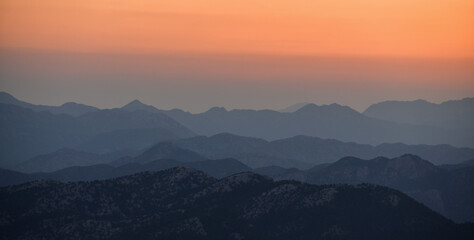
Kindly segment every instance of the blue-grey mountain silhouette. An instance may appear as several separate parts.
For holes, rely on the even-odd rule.
[[[130,112],[118,109],[103,110],[87,113],[77,117],[63,114],[56,115],[45,111],[39,112],[9,104],[0,104],[0,133],[0,141],[1,145],[0,150],[1,161],[0,166],[12,166],[40,154],[49,153],[64,148],[78,148],[83,150],[104,153],[123,150],[130,148],[136,148],[143,149],[152,145],[158,141],[171,140],[183,137],[191,137],[195,134],[169,117],[161,113],[152,113],[145,111],[136,111]],[[111,138],[115,140],[107,141]]]
[[[36,105],[22,101],[17,99],[11,95],[5,92],[0,92],[0,104],[10,104],[34,110],[35,111],[45,111],[50,112],[54,114],[66,114],[74,116],[79,116],[87,113],[96,111],[100,110],[98,108],[82,104],[75,103],[73,102],[69,102],[65,103],[60,106],[56,106]]]
[[[311,103],[306,102],[303,102],[301,103],[297,103],[285,108],[278,110],[280,112],[294,112]]]
[[[424,100],[408,101],[386,101],[371,105],[363,114],[367,116],[390,121],[420,125],[429,125],[450,128],[457,128],[474,131],[474,98],[463,98],[465,99],[447,101],[440,104],[431,103]]]
[[[238,159],[249,166],[254,167],[275,166],[303,168],[308,168],[317,164],[334,162],[345,156],[353,156],[363,158],[374,158],[378,156],[395,157],[409,153],[417,155],[436,164],[450,164],[458,163],[474,158],[474,149],[468,148],[457,148],[447,145],[408,145],[399,143],[395,144],[383,144],[375,146],[350,142],[345,142],[329,139],[322,139],[317,137],[299,136],[272,141],[267,141],[262,139],[238,136],[232,134],[224,133],[208,137],[200,136],[174,141],[179,146],[201,154],[209,158],[226,158],[230,157]]]
[[[405,123],[400,123],[368,117],[348,107],[335,104],[319,106],[312,104],[308,104],[294,112],[286,113],[269,110],[234,110],[228,111],[224,108],[212,108],[206,112],[197,114],[176,110],[162,111],[166,114],[198,134],[209,136],[220,133],[226,132],[238,135],[261,138],[268,140],[273,140],[301,135],[314,136],[367,144],[393,143],[400,142],[407,144],[449,144],[464,147],[474,147],[474,135],[471,131],[467,131],[463,128],[453,128],[425,125],[417,125]]]

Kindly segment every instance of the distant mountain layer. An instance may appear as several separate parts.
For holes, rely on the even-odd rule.
[[[298,110],[290,113],[267,110],[234,110],[228,111],[223,108],[211,108],[208,112],[193,114],[178,110],[161,111],[198,134],[208,136],[220,133],[226,132],[238,135],[260,138],[272,140],[291,137],[299,135],[315,136],[323,138],[328,138],[367,144],[393,143],[400,142],[407,144],[449,144],[464,147],[474,147],[474,134],[464,128],[451,128],[426,125],[415,125],[378,119],[366,116],[348,107],[335,104],[319,106],[312,104],[308,104]]]
[[[301,103],[297,103],[288,107],[278,110],[280,112],[287,112],[289,113],[294,112],[311,103],[306,102],[303,102]]]
[[[236,158],[251,167],[260,167],[273,165],[285,167],[308,168],[317,164],[334,162],[345,156],[353,156],[363,158],[374,158],[379,156],[392,157],[396,157],[405,154],[412,154],[420,156],[436,164],[454,164],[474,158],[474,149],[466,148],[457,148],[447,145],[420,145],[392,144],[383,144],[375,146],[337,141],[338,140],[323,139],[315,137],[300,136],[272,141],[270,142],[262,139],[245,137],[225,133],[227,134],[219,134],[209,137],[202,136],[178,140],[174,143],[182,148],[191,150],[212,159],[215,158]]]
[[[99,164],[103,164],[108,163],[113,161],[133,154],[133,153],[124,151],[120,152],[116,152],[105,154],[99,154],[80,151],[72,149],[65,148],[51,153],[39,155],[19,164],[13,168],[22,172],[51,172],[70,167],[77,166],[87,166]]]
[[[133,112],[133,111],[142,110],[152,112],[161,112],[158,109],[150,105],[145,104],[140,101],[137,98],[129,103],[121,107],[122,110]]]
[[[460,100],[455,100],[444,102],[440,104],[431,103],[424,100],[408,101],[387,101],[371,105],[363,114],[366,116],[384,120],[421,125],[429,125],[441,127],[452,128],[471,129],[469,130],[474,131],[474,98],[467,98]]]
[[[469,221],[474,222],[474,166],[467,167],[465,163],[461,163],[459,167],[452,166],[450,171],[442,167],[438,167],[425,160],[413,155],[403,155],[403,156],[391,159],[382,157],[375,158],[371,160],[364,160],[353,157],[345,157],[334,163],[317,166],[311,169],[305,171],[294,169],[287,169],[279,167],[268,167],[255,169],[255,172],[266,175],[278,180],[287,179],[291,179],[316,184],[327,184],[340,183],[353,184],[368,183],[381,185],[391,187],[401,191],[407,194],[431,208],[448,217],[459,222]]]
[[[130,112],[118,109],[102,110],[87,113],[77,117],[62,114],[58,115],[43,111],[39,112],[9,104],[0,104],[0,166],[5,166],[17,164],[39,154],[43,154],[55,151],[62,148],[77,148],[81,150],[105,153],[120,150],[126,150],[131,147],[143,149],[159,141],[195,136],[195,134],[171,118],[161,113],[152,113],[145,111],[136,111]]]
[[[366,184],[354,186],[342,185],[327,185],[319,186],[290,181],[275,182],[265,177],[250,173],[241,173],[218,180],[198,171],[187,168],[175,168],[164,171],[143,173],[104,181],[64,183],[43,180],[0,189],[0,230],[2,238],[9,239],[176,239],[428,239],[473,239],[472,224],[457,225],[396,190]]]
[[[122,107],[121,110],[131,112],[139,110],[154,113],[163,113],[171,117],[197,134],[209,136],[220,133],[227,132],[239,135],[273,140],[301,135],[314,136],[368,144],[394,143],[399,142],[407,144],[448,144],[461,147],[474,147],[474,98],[467,98],[462,100],[449,101],[441,104],[435,104],[420,100],[409,102],[388,101],[372,105],[362,114],[348,107],[335,104],[319,106],[314,104],[306,103],[296,104],[280,111],[266,110],[236,110],[228,111],[224,108],[215,107],[204,113],[194,114],[177,109],[169,110],[160,110],[154,107],[135,100]],[[35,105],[17,100],[6,92],[0,92],[0,103],[11,104],[39,111],[48,111],[54,113],[64,113],[75,116],[97,111],[97,108],[74,103],[67,103],[59,107]]]
[[[179,163],[185,163],[213,161],[203,156],[190,150],[181,148],[170,142],[160,142],[140,153],[124,151],[105,154],[99,154],[91,153],[70,149],[62,149],[49,154],[39,155],[12,168],[25,173],[48,172],[54,172],[65,168],[76,167],[82,167],[96,165],[102,165],[106,164],[112,166],[120,166],[132,164],[136,164],[141,165],[165,159],[173,159],[174,164],[163,165],[163,167],[170,166],[183,166]],[[125,171],[125,173],[134,173],[145,168],[139,168],[131,172]],[[157,169],[153,168],[155,170],[161,170],[161,168]],[[107,174],[103,176],[107,179]],[[245,169],[251,169],[247,167]]]
[[[55,114],[67,114],[73,116],[79,116],[91,112],[98,111],[98,108],[82,104],[71,102],[65,103],[60,106],[56,106],[36,105],[29,103],[21,101],[17,99],[11,95],[5,92],[0,92],[0,104],[10,104],[25,108],[31,109],[35,111],[46,111]]]
[[[77,181],[87,181],[109,179],[147,171],[159,171],[175,167],[190,167],[204,172],[214,177],[219,178],[226,177],[238,173],[251,171],[252,169],[238,161],[234,159],[205,160],[190,162],[184,162],[166,158],[160,159],[143,163],[132,162],[117,166],[113,166],[108,164],[100,164],[85,166],[80,166],[68,167],[57,171],[49,172],[23,173],[4,169],[0,169],[0,186],[5,186],[25,183],[33,180],[48,179],[64,182]]]
[[[163,112],[197,133],[203,135],[212,135],[225,132],[246,136],[272,140],[300,135],[305,135],[371,144],[402,142],[408,144],[447,144],[474,147],[474,98],[466,98],[461,100],[448,101],[441,104],[435,104],[422,100],[407,102],[390,101],[373,104],[362,114],[348,107],[335,104],[319,106],[311,103],[299,103],[278,111],[266,110],[236,110],[228,111],[224,108],[215,107],[204,113],[194,114],[177,109],[169,110],[160,110],[150,105],[144,104],[136,100],[121,108],[125,110],[144,110],[152,112]]]
[[[379,156],[394,157],[408,153],[418,155],[436,164],[445,164],[445,168],[459,167],[457,164],[469,159],[474,159],[474,149],[463,148],[459,149],[446,145],[433,146],[425,145],[384,144],[379,146],[374,146],[340,142],[335,140],[326,140],[314,137],[299,136],[270,142],[260,139],[244,137],[228,134],[220,134],[210,137],[195,137],[169,142],[165,141],[154,145],[142,151],[130,150],[123,146],[122,150],[116,146],[121,146],[117,141],[124,142],[126,146],[142,146],[146,144],[147,139],[149,144],[157,137],[166,137],[161,130],[145,129],[143,131],[125,130],[118,133],[127,132],[142,134],[146,137],[148,132],[151,138],[135,137],[131,134],[119,134],[115,131],[99,136],[111,136],[104,138],[93,137],[93,141],[89,140],[85,142],[93,149],[98,148],[103,149],[110,145],[109,152],[101,154],[79,150],[64,149],[34,157],[11,168],[24,172],[50,172],[73,166],[87,166],[99,164],[109,164],[119,166],[128,163],[145,163],[165,158],[186,162],[203,161],[213,159],[234,158],[253,168],[269,166],[277,166],[291,168],[307,169],[322,163],[332,163],[346,156],[353,156],[361,158],[374,158]],[[146,141],[133,141],[139,139]],[[79,146],[84,148],[84,143]]]

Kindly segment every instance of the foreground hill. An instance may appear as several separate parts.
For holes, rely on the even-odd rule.
[[[473,237],[471,225],[457,225],[396,190],[370,185],[349,186],[345,185],[312,185],[291,181],[275,182],[265,177],[250,173],[242,173],[218,180],[198,171],[187,168],[174,168],[160,172],[149,172],[103,181],[64,183],[43,180],[0,189],[0,233],[2,239],[188,239],[375,239],[469,239]]]
[[[436,164],[454,164],[474,158],[474,149],[466,148],[457,148],[447,145],[408,145],[399,143],[395,144],[383,144],[375,146],[360,144],[329,139],[323,139],[316,137],[300,136],[272,141],[268,141],[261,139],[248,137],[244,137],[226,133],[224,134],[219,134],[209,137],[200,136],[187,139],[181,139],[175,142],[178,146],[201,154],[209,158],[236,158],[251,167],[260,167],[273,165],[284,167],[308,168],[317,164],[334,162],[345,156],[352,156],[362,158],[374,158],[379,156],[383,156],[391,158],[400,156],[407,153],[417,155]]]
[[[195,168],[217,178],[225,177],[238,172],[251,171],[280,180],[293,180],[321,184],[335,184],[339,183],[352,184],[369,183],[391,187],[404,192],[430,208],[458,222],[469,221],[474,221],[474,188],[472,184],[474,180],[474,168],[464,163],[450,166],[448,171],[445,166],[436,166],[425,160],[413,155],[405,155],[391,159],[380,157],[370,160],[364,160],[353,157],[346,157],[334,163],[318,165],[308,170],[304,170],[274,166],[252,169],[235,159],[229,158],[214,160],[209,160],[195,153],[181,149],[169,143],[160,143],[134,158],[128,157],[105,164],[101,164],[79,167],[71,167],[48,173],[32,173],[28,174],[6,170],[0,171],[0,186],[17,184],[39,179],[51,179],[64,182],[106,179],[123,176],[144,171],[156,171],[181,166]]]
[[[135,147],[145,148],[159,141],[195,136],[194,133],[162,113],[152,113],[145,111],[139,111],[129,112],[118,109],[102,110],[89,113],[76,117],[63,114],[57,115],[46,112],[39,112],[9,104],[0,104],[0,154],[1,159],[0,166],[6,166],[24,161],[39,154],[43,154],[55,151],[62,148],[73,147],[88,151],[94,150],[98,153],[102,153],[120,150],[127,150],[130,146]],[[114,141],[109,141],[112,137]]]
[[[293,179],[315,184],[331,184],[338,183],[353,184],[368,183],[386,186],[399,190],[411,196],[436,211],[456,221],[460,222],[469,221],[474,222],[474,167],[467,167],[463,164],[459,167],[450,167],[454,170],[447,170],[443,167],[438,167],[427,161],[413,155],[404,155],[399,157],[390,159],[382,157],[375,158],[371,160],[364,160],[353,157],[345,157],[336,162],[331,164],[319,165],[311,169],[305,171],[294,169],[289,169],[274,167],[270,167],[255,169],[255,172],[269,176],[275,179]]]

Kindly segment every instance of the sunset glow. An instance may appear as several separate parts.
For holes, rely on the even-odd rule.
[[[470,0],[338,0],[334,1],[278,0],[273,1],[255,0],[226,1],[194,0],[161,1],[147,0],[127,1],[123,0],[3,0],[0,4],[0,48],[26,48],[86,52],[154,53],[167,52],[220,53],[248,53],[284,55],[336,55],[434,57],[474,57],[474,2]]]
[[[186,110],[197,112],[204,111],[218,103],[228,108],[277,108],[302,101],[326,104],[335,102],[348,105],[361,111],[374,102],[392,99],[424,99],[436,102],[472,96],[474,89],[474,0],[337,0],[327,1],[289,0],[225,0],[221,1],[207,0],[81,0],[2,0],[0,4],[0,88],[26,100],[47,104],[61,104],[67,101],[76,101],[102,107],[115,107],[136,98],[166,108],[180,107]]]

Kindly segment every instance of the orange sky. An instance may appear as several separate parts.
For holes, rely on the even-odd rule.
[[[412,100],[421,98],[436,102],[474,96],[474,0],[0,0],[0,89],[25,100],[37,103],[59,105],[69,100],[101,107],[116,107],[137,98],[162,108],[178,108],[198,112],[217,105],[229,108],[280,108],[302,101],[323,104],[335,102],[348,105],[362,111],[372,103],[387,100]]]
[[[424,58],[474,58],[474,0],[327,0],[323,1],[309,0],[220,0],[131,0],[1,0],[0,5],[0,48],[26,48],[60,50],[78,52],[157,53],[163,52],[198,53],[239,53],[293,55],[398,56]]]

